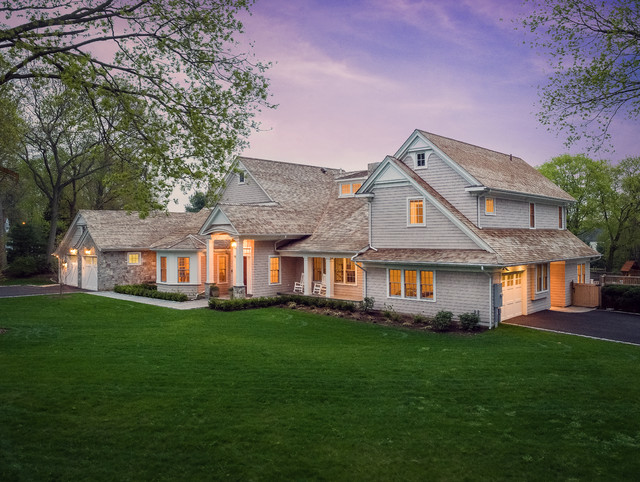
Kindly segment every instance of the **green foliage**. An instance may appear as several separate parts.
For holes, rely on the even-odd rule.
[[[591,138],[596,148],[609,138],[608,130],[612,120],[618,114],[636,120],[640,111],[640,93],[638,71],[640,60],[640,3],[636,0],[618,0],[611,2],[596,2],[592,0],[527,0],[526,4],[534,7],[526,17],[519,19],[525,29],[533,34],[532,47],[546,56],[553,74],[541,91],[541,110],[538,116],[542,123],[552,129],[566,133],[567,144],[571,145],[583,137]]]
[[[429,319],[425,316],[422,314],[415,314],[413,318],[413,322],[416,324],[427,324],[429,323]]]
[[[459,316],[460,325],[464,330],[471,331],[475,330],[479,326],[480,320],[479,314],[474,312],[469,313],[464,313]]]
[[[187,294],[181,293],[173,293],[157,291],[157,286],[150,284],[136,284],[132,285],[116,285],[113,290],[117,293],[127,294],[137,296],[174,301],[183,302],[188,300]]]
[[[48,265],[44,256],[21,256],[13,259],[13,260],[4,271],[4,275],[15,278],[23,278],[38,274],[48,272]]]
[[[375,304],[375,298],[371,297],[364,297],[364,298],[361,304],[361,310],[366,313],[372,310]]]
[[[196,191],[193,195],[189,197],[189,205],[185,206],[186,212],[196,213],[202,210],[206,206],[207,202],[207,197],[206,193],[200,191]]]
[[[46,228],[38,223],[28,222],[24,224],[20,223],[12,225],[8,234],[8,243],[10,247],[7,254],[8,262],[11,263],[16,259],[22,257],[44,257],[46,254]]]
[[[382,312],[383,316],[393,321],[398,321],[402,318],[401,317],[395,310],[393,306],[391,305],[384,304]]]
[[[431,322],[431,325],[435,331],[446,331],[450,329],[452,325],[453,313],[449,311],[440,310],[435,316]]]
[[[601,300],[602,308],[612,308],[616,310],[629,312],[640,313],[640,286],[618,285],[606,285],[601,287]]]
[[[262,308],[270,306],[285,305],[294,308],[299,305],[302,306],[312,306],[332,309],[350,312],[356,311],[357,307],[355,303],[350,301],[311,297],[299,295],[282,295],[274,297],[256,297],[241,299],[226,300],[214,298],[209,298],[209,308],[221,311],[234,311],[247,309]]]

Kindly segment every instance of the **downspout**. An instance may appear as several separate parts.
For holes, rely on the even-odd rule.
[[[489,302],[490,306],[489,313],[489,329],[493,329],[493,315],[494,311],[493,300],[493,277],[492,273],[489,273],[484,270],[484,266],[481,266],[481,271],[488,276],[489,280]]]
[[[354,262],[355,266],[356,266],[362,270],[364,274],[364,297],[367,297],[368,292],[367,291],[368,287],[367,282],[367,270],[362,267],[358,263],[354,258],[370,249],[375,249],[370,246],[366,246],[368,247],[362,249],[353,256],[350,259]]]

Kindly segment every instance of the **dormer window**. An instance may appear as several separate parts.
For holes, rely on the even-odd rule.
[[[339,197],[353,197],[358,190],[362,184],[361,182],[357,182],[353,183],[350,182],[346,183],[340,183],[340,192]]]
[[[488,198],[485,198],[485,214],[488,215],[495,215],[495,199],[490,197],[486,197]]]
[[[238,183],[240,184],[244,184],[245,182],[245,172],[243,171],[239,171],[238,174]]]
[[[426,154],[424,153],[417,153],[416,162],[416,167],[418,168],[422,167],[426,167]]]

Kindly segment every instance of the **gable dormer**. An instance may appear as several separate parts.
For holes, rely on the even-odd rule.
[[[341,198],[354,197],[357,192],[368,177],[369,171],[358,171],[356,172],[345,173],[336,177],[335,181],[337,185],[338,197]]]
[[[224,186],[220,198],[220,202],[236,204],[253,204],[271,202],[272,200],[256,179],[242,162],[239,159],[234,169],[226,175]]]

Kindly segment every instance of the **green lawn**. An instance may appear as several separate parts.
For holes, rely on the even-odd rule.
[[[0,299],[0,353],[0,480],[401,480],[633,480],[640,475],[640,347],[545,333],[508,326],[473,336],[409,331],[272,308],[246,312],[176,311],[82,294],[60,296]]]
[[[37,275],[25,278],[0,278],[0,286],[23,285],[47,285],[56,283],[57,275],[53,274],[44,274],[40,275]]]

